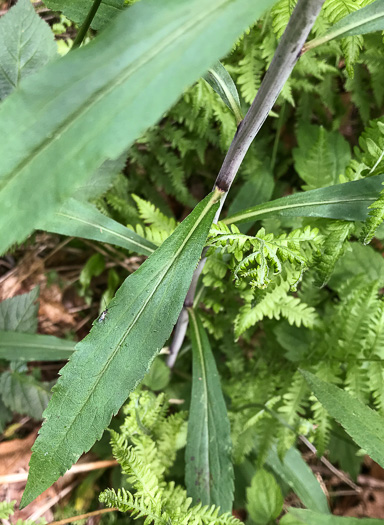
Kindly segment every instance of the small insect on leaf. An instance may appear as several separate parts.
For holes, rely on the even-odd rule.
[[[108,312],[108,308],[104,310],[100,315],[98,319],[99,324],[100,323],[104,322],[104,321],[106,317]]]

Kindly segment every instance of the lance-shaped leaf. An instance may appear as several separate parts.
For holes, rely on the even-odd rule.
[[[266,463],[284,482],[288,484],[293,491],[300,499],[305,506],[311,509],[322,513],[329,514],[329,509],[327,499],[323,491],[319,482],[297,449],[293,447],[287,451],[283,458],[280,458],[277,451],[277,448],[274,444],[267,456]]]
[[[309,510],[290,507],[288,510],[290,515],[296,519],[298,523],[302,523],[305,525],[383,525],[383,520],[381,519],[366,518],[346,517],[327,514],[323,514]],[[293,523],[288,521],[287,521],[287,523]]]
[[[22,333],[7,331],[0,331],[0,359],[6,359],[12,361],[36,361],[40,360],[49,361],[55,361],[68,359],[73,352],[75,347],[75,343],[71,341],[47,335]]]
[[[218,94],[227,106],[235,115],[237,124],[239,125],[243,118],[240,105],[240,101],[237,89],[230,75],[221,62],[217,62],[213,67],[208,70],[204,77],[206,81]]]
[[[372,459],[384,467],[384,418],[356,398],[352,397],[349,393],[339,388],[320,379],[307,371],[301,370],[301,371],[313,393],[333,418],[340,423],[355,442],[369,454]]]
[[[189,314],[193,356],[193,378],[191,403],[189,415],[187,444],[185,456],[186,462],[186,483],[188,495],[192,497],[195,504],[200,502],[204,505],[213,505],[220,506],[222,512],[229,512],[232,508],[234,486],[233,479],[233,468],[231,460],[231,448],[230,427],[225,403],[215,362],[206,332],[201,321],[191,308]]]
[[[356,221],[364,221],[368,215],[368,207],[378,198],[384,179],[384,174],[364,179],[298,193],[250,208],[226,218],[223,222],[227,224],[248,222],[263,219],[270,216],[293,217],[317,217]]]
[[[39,70],[57,55],[57,46],[54,40],[54,36],[47,23],[42,20],[36,13],[30,0],[18,0],[17,4],[8,11],[0,20],[0,101],[15,89],[22,79]]]
[[[133,231],[98,211],[96,207],[89,203],[79,201],[72,198],[67,200],[63,207],[48,220],[42,221],[37,225],[38,229],[42,229],[51,232],[109,243],[143,255],[150,255],[156,248],[156,246]]]
[[[360,35],[372,32],[384,30],[384,0],[376,0],[376,1],[361,9],[356,10],[340,20],[335,24],[323,35],[311,41],[307,42],[304,46],[304,51],[317,47],[333,39],[356,35]]]
[[[54,389],[54,395],[44,415],[46,419],[39,436],[33,448],[28,481],[21,504],[26,505],[47,488],[75,462],[83,452],[88,450],[101,435],[130,393],[143,378],[153,360],[170,334],[179,314],[216,210],[219,192],[217,191],[204,199],[165,242],[143,264],[138,270],[127,278],[110,304],[107,312],[95,322],[90,334],[78,344],[68,363],[62,370],[62,375]]]
[[[15,242],[21,242],[44,217],[51,217],[74,192],[108,159],[116,159],[149,126],[154,124],[185,89],[221,56],[225,54],[242,31],[252,23],[274,0],[261,0],[255,5],[247,0],[142,0],[117,16],[100,35],[89,44],[66,55],[25,80],[18,89],[5,100],[0,109],[0,205],[2,212],[2,227],[0,237],[0,254]]]

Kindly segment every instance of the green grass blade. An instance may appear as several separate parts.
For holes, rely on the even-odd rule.
[[[368,215],[368,208],[377,198],[381,190],[384,179],[384,173],[373,177],[313,190],[298,193],[256,206],[230,216],[223,221],[225,224],[242,223],[263,219],[270,216],[293,217],[317,217],[356,221],[364,221]]]
[[[384,467],[384,418],[357,399],[353,397],[347,392],[339,388],[320,379],[307,371],[300,370],[312,391],[320,402],[334,419],[340,423],[355,442],[369,454],[372,459]]]
[[[42,360],[47,361],[55,361],[68,359],[73,352],[75,346],[74,342],[47,335],[35,334],[30,334],[6,331],[0,331],[0,359],[6,359],[12,361],[38,361]]]
[[[273,446],[268,455],[266,461],[267,465],[286,483],[288,484],[293,491],[300,499],[305,506],[312,510],[327,514],[329,510],[327,499],[317,479],[296,448],[292,448],[288,450],[283,459],[279,458],[277,451],[276,446]]]
[[[65,204],[53,217],[46,221],[42,221],[37,228],[51,232],[103,242],[118,246],[142,255],[149,255],[154,252],[156,246],[133,231],[114,220],[101,213],[96,207],[89,203],[79,201],[71,198]]]
[[[75,191],[108,159],[115,159],[150,126],[154,124],[187,87],[220,57],[227,53],[236,39],[274,0],[261,0],[255,5],[246,0],[142,0],[119,14],[97,38],[89,44],[50,64],[38,73],[27,78],[4,102],[0,108],[0,205],[2,212],[2,228],[0,238],[0,254],[15,242],[21,242],[43,218],[50,218]]]
[[[221,62],[217,62],[204,76],[204,78],[207,82],[221,98],[226,105],[235,115],[237,125],[239,125],[243,118],[241,108],[238,92],[235,84],[231,76]]]
[[[220,193],[215,192],[204,199],[165,242],[148,258],[138,270],[127,278],[110,304],[104,320],[97,320],[88,336],[78,344],[54,389],[54,395],[44,415],[46,419],[33,449],[27,486],[23,495],[22,506],[26,505],[47,488],[75,462],[83,452],[88,450],[101,435],[130,393],[142,379],[170,334],[179,314],[218,205],[216,203]]]
[[[191,308],[189,312],[193,355],[193,374],[192,397],[189,415],[187,444],[185,456],[186,460],[186,483],[188,495],[192,497],[195,504],[200,502],[204,505],[213,505],[220,506],[222,512],[230,512],[232,507],[234,487],[233,476],[233,468],[231,458],[231,447],[230,428],[227,411],[215,362],[206,332],[200,320]]]
[[[289,509],[289,514],[305,525],[383,525],[384,521],[380,519],[348,517],[322,514],[309,510],[290,507]]]

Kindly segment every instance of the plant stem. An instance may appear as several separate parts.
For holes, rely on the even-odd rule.
[[[260,87],[254,100],[244,119],[238,128],[216,180],[216,186],[224,191],[228,192],[246,153],[268,115],[288,78],[301,55],[302,49],[310,31],[325,0],[299,0],[295,8]]]
[[[246,153],[272,108],[284,85],[301,55],[304,44],[325,0],[298,0],[297,4],[276,50],[275,54],[253,102],[244,119],[239,125],[236,133],[215,182],[215,187],[224,191],[214,222],[217,222],[227,194],[240,167]],[[192,304],[198,279],[205,263],[204,254],[196,270],[175,330],[175,337],[170,346],[170,355],[167,361],[168,366],[172,367],[175,362],[178,352],[182,345],[188,324],[188,319],[184,312],[188,306]]]
[[[92,7],[89,11],[87,16],[80,28],[74,41],[72,48],[73,49],[80,47],[91,24],[101,3],[102,0],[94,0]]]

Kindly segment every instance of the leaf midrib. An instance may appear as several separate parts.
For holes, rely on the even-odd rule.
[[[93,395],[95,389],[108,368],[111,362],[120,350],[126,339],[147,306],[151,298],[153,297],[161,283],[163,278],[165,275],[176,261],[180,253],[200,223],[204,218],[210,209],[215,203],[215,194],[213,194],[207,205],[201,213],[193,226],[179,247],[170,263],[162,270],[159,271],[157,275],[158,281],[152,292],[144,303],[142,307],[131,322],[131,323],[127,330],[116,345],[115,349],[106,362],[99,374],[98,378],[94,384],[93,388],[89,392],[80,409],[72,420],[71,423],[66,426],[66,434],[70,431],[88,402],[89,398]],[[63,436],[56,446],[58,449],[61,442],[65,440],[65,436]],[[120,319],[126,316],[124,312],[120,317]]]
[[[93,94],[81,108],[75,108],[57,129],[35,147],[25,159],[12,169],[8,176],[4,174],[4,182],[1,188],[0,192],[4,190],[10,182],[15,180],[25,167],[29,164],[43,152],[57,139],[97,104],[102,98],[107,96],[111,93],[137,71],[156,58],[161,53],[177,41],[180,36],[188,34],[193,28],[220,9],[226,4],[231,2],[231,0],[223,0],[220,4],[207,12],[202,12],[198,18],[191,21],[188,20],[186,24],[181,26],[167,38],[162,39],[158,46],[153,46],[150,51],[141,56],[137,64],[133,63],[116,74],[113,81],[103,86]],[[56,98],[60,98],[66,90],[59,92],[57,96],[47,102],[51,105]],[[82,78],[75,82],[66,89],[73,89],[74,85],[85,80]],[[45,106],[42,108],[44,112]]]
[[[206,421],[207,429],[208,427],[208,397],[207,380],[207,376],[204,358],[204,354],[201,341],[200,334],[194,310],[191,307],[189,310],[192,321],[194,328],[199,356],[203,379],[203,383],[205,402],[203,407],[204,413],[203,419]],[[205,447],[205,452],[204,454],[205,458],[205,462],[210,470],[209,453],[209,447]],[[209,476],[208,478],[208,484],[206,488],[210,493],[210,489]],[[209,502],[211,499],[209,496]]]
[[[330,204],[347,204],[351,202],[375,202],[377,199],[373,197],[367,197],[357,196],[359,197],[346,199],[323,201],[316,201],[305,203],[297,203],[289,205],[276,206],[272,207],[267,207],[256,211],[233,216],[223,220],[222,222],[225,224],[231,224],[245,218],[252,218],[262,214],[268,212],[278,211],[288,209],[308,207],[315,206],[322,206]]]
[[[102,229],[108,233],[127,242],[134,244],[139,247],[149,251],[153,253],[155,250],[147,246],[142,244],[137,241],[130,238],[110,229],[110,228],[96,224],[87,220],[81,218],[73,214],[66,213],[62,212],[57,212],[57,215],[61,216],[68,219],[73,220],[98,229]]]

